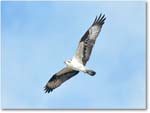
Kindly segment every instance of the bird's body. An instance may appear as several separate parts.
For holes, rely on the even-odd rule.
[[[99,34],[106,18],[105,19],[105,15],[101,16],[103,15],[99,14],[101,15],[97,18],[96,16],[95,20],[92,25],[84,35],[81,39],[79,43],[78,47],[75,54],[71,60],[66,60],[65,63],[67,66],[57,73],[53,75],[51,79],[48,82],[45,87],[45,92],[49,92],[48,93],[54,89],[60,86],[62,83],[71,78],[80,72],[80,71],[88,74],[92,76],[96,74],[96,72],[90,69],[89,69],[85,66],[90,57],[92,50],[92,49]]]
[[[85,66],[79,62],[76,58],[72,58],[74,59],[70,60],[70,62],[66,62],[67,66],[75,70],[85,72],[86,70]]]

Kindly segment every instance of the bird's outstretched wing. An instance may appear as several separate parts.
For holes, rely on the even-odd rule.
[[[80,41],[75,55],[74,58],[78,59],[79,62],[85,65],[89,59],[91,54],[92,49],[95,43],[96,39],[98,36],[104,23],[106,18],[105,15],[100,14],[100,16],[98,17],[96,16],[95,20],[92,25],[83,36]]]
[[[64,68],[57,73],[52,76],[52,77],[48,82],[44,88],[45,88],[44,91],[45,89],[45,93],[49,93],[50,91],[54,91],[52,90],[58,87],[64,82],[74,76],[80,72],[75,70],[74,70],[68,67],[66,67]]]

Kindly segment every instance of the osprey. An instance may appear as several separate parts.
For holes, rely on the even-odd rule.
[[[80,41],[77,49],[75,54],[71,60],[67,60],[64,62],[66,65],[66,67],[61,70],[57,73],[52,76],[52,77],[48,82],[44,88],[46,94],[47,93],[48,93],[54,89],[58,87],[63,83],[74,76],[80,72],[80,71],[88,74],[92,76],[93,76],[97,73],[96,72],[86,67],[85,66],[90,57],[92,50],[92,49],[99,34],[106,18],[105,15],[100,14],[98,18],[97,15],[92,25],[83,36]]]

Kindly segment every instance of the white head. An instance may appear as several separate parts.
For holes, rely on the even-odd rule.
[[[71,64],[71,60],[67,60],[64,62],[66,65],[70,65]]]

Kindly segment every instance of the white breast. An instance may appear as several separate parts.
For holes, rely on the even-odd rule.
[[[72,67],[76,70],[83,71],[85,71],[85,69],[84,65],[79,62],[76,58],[73,58],[71,62]]]

